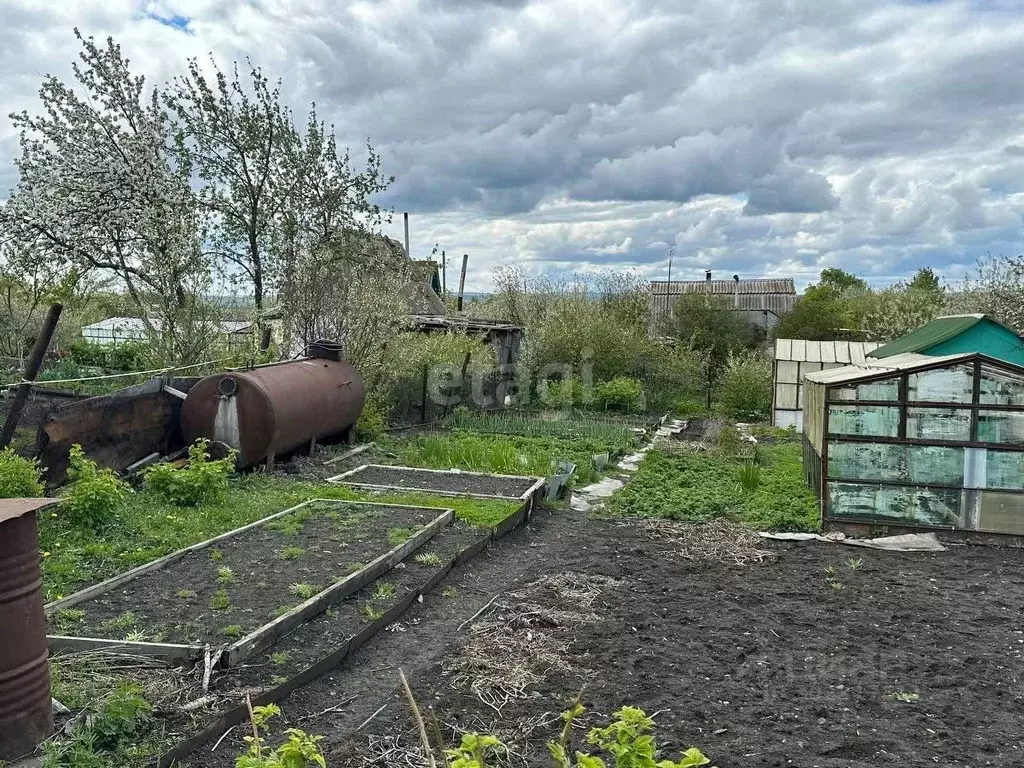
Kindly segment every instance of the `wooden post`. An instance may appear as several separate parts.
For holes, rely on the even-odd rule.
[[[262,331],[260,347],[260,352],[264,353],[268,351],[270,347],[272,339],[272,329],[269,325],[263,327]]]
[[[460,279],[457,305],[457,309],[460,313],[463,309],[464,297],[464,288],[468,259],[468,254],[464,254],[463,259]]]
[[[403,214],[404,221],[405,251],[407,259],[411,259],[410,242],[409,217],[408,211]]]
[[[427,423],[428,419],[427,409],[428,393],[428,384],[429,364],[425,363],[423,368],[422,387],[422,399],[421,403],[422,423]]]
[[[60,303],[54,303],[50,307],[42,328],[29,357],[24,374],[22,383],[18,387],[0,435],[0,449],[6,448],[12,440],[19,421],[21,413],[29,396],[33,382],[37,376],[56,327],[63,308]]]
[[[442,297],[447,293],[446,285],[446,254],[445,249],[441,251],[442,286]]]

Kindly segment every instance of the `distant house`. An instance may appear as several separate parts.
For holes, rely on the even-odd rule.
[[[705,280],[651,281],[651,310],[652,324],[657,326],[660,321],[671,314],[680,297],[684,294],[703,294],[730,300],[734,309],[743,313],[751,323],[765,329],[770,329],[776,325],[780,316],[792,310],[797,297],[794,282],[791,278],[764,278],[740,279],[737,275],[730,280],[713,280],[711,271],[707,271]]]
[[[869,357],[879,359],[910,353],[937,356],[977,352],[1024,367],[1024,340],[1013,330],[985,314],[966,314],[940,317],[935,319],[906,335],[879,347],[869,353]]]
[[[82,327],[81,332],[83,340],[100,345],[115,345],[127,342],[143,342],[147,340],[149,332],[147,324],[143,319],[135,317],[114,317]],[[216,328],[230,347],[251,345],[252,322],[248,321],[220,321],[215,323]],[[147,322],[154,330],[159,331],[162,324],[158,318],[152,318]]]

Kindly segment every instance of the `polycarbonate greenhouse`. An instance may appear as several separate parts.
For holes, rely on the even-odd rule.
[[[917,354],[905,354],[806,375],[804,383],[804,463],[807,479],[818,494],[825,527],[859,524],[1024,534],[1024,368],[976,352],[935,357]]]

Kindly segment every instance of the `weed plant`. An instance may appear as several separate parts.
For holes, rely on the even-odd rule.
[[[6,448],[0,452],[0,498],[29,498],[42,497],[44,488],[40,480],[41,470],[37,462],[33,459],[27,459],[20,456],[11,448]]]

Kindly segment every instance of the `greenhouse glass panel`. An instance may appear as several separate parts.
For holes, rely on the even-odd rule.
[[[986,363],[982,363],[980,385],[980,403],[984,405],[997,405],[1024,406],[1024,379],[1019,375],[1008,372]]]
[[[967,409],[933,408],[919,408],[907,407],[907,437],[911,438],[957,442],[965,442],[970,440],[971,411]]]
[[[800,379],[802,380],[807,374],[822,371],[822,365],[820,362],[816,363],[812,362],[802,362],[800,365]]]
[[[979,414],[978,433],[978,441],[999,444],[1024,446],[1024,412],[996,411],[980,410]]]
[[[779,383],[787,383],[796,384],[799,380],[799,363],[790,361],[780,361],[777,361],[777,370],[776,381]]]
[[[908,379],[908,399],[912,402],[936,402],[971,403],[973,398],[973,365],[956,365],[947,368],[937,369],[909,374]]]
[[[776,384],[776,396],[775,405],[776,409],[797,410],[797,384]]]
[[[847,479],[900,481],[907,479],[907,446],[877,443],[855,442],[834,442],[829,444],[828,473],[829,478]]]
[[[933,446],[910,446],[908,454],[908,478],[911,482],[962,487],[964,478],[964,449],[960,448]]]
[[[860,435],[882,437],[897,437],[899,432],[899,408],[886,406],[855,406],[835,405],[829,407],[829,434],[848,435]]]
[[[893,378],[876,382],[872,382],[854,386],[834,387],[830,390],[830,396],[832,400],[853,401],[897,401],[899,397],[899,378]]]
[[[1005,451],[987,450],[985,458],[985,486],[989,488],[1006,489],[1024,489],[1024,453]]]
[[[829,483],[829,517],[869,520],[892,524],[962,527],[961,502],[961,490],[933,489],[840,483]]]
[[[978,524],[978,530],[1001,533],[1024,534],[1024,495],[989,491],[981,491],[980,518]]]

